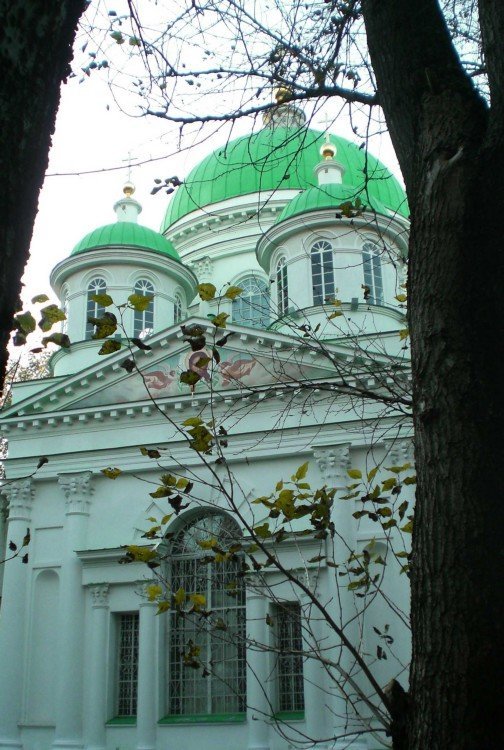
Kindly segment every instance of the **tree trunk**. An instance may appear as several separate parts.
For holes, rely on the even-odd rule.
[[[415,4],[385,0],[363,0],[368,39],[380,97],[406,181],[412,217],[408,297],[413,366],[416,462],[418,469],[417,502],[413,537],[412,602],[413,651],[406,742],[397,739],[393,746],[413,750],[491,750],[502,747],[502,629],[503,490],[504,442],[501,435],[504,412],[504,390],[498,368],[504,357],[504,334],[500,299],[504,268],[504,234],[500,224],[504,203],[504,121],[496,122],[463,73],[434,0],[416,0]]]
[[[6,348],[13,325],[12,318],[19,305],[20,281],[27,258],[38,202],[38,196],[47,166],[49,149],[59,101],[61,84],[68,73],[77,21],[86,7],[86,0],[0,0],[0,54],[1,82],[0,132],[2,136],[0,147],[0,173],[3,184],[0,213],[0,389],[3,384],[7,359]]]

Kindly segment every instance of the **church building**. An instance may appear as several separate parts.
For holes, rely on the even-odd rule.
[[[114,206],[115,222],[91,230],[51,272],[51,285],[67,318],[62,325],[71,343],[52,354],[50,377],[16,384],[0,420],[9,447],[0,505],[0,559],[30,531],[30,544],[0,569],[0,750],[285,750],[292,748],[371,750],[389,746],[381,692],[393,678],[406,686],[409,657],[406,523],[414,500],[411,422],[406,409],[409,377],[404,284],[408,233],[407,202],[400,184],[380,161],[344,138],[309,128],[300,109],[282,102],[267,115],[261,129],[223,145],[198,164],[170,198],[159,233],[140,224],[141,206],[130,183]],[[285,520],[294,485],[313,504],[313,493],[324,487],[328,515],[324,526],[318,508]],[[106,312],[116,315],[110,354],[102,354],[95,324]],[[148,305],[128,305],[130,295],[149,297]],[[286,490],[283,514],[270,504]],[[201,424],[213,439],[198,444]]]

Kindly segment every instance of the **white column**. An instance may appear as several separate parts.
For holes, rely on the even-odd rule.
[[[327,628],[318,609],[314,606],[311,598],[303,593],[301,604],[302,610],[303,649],[307,654],[311,654],[314,658],[306,658],[303,663],[304,690],[306,733],[307,737],[318,749],[322,750],[334,744],[330,741],[333,736],[332,719],[332,707],[333,697],[328,688],[326,669],[321,660],[316,657],[320,649],[320,658],[324,657],[327,638]],[[310,589],[315,596],[319,596],[317,588],[317,580],[314,575],[310,580]]]
[[[66,503],[66,513],[64,533],[65,543],[61,572],[61,587],[60,632],[58,674],[58,685],[56,695],[56,726],[53,747],[71,750],[83,747],[82,724],[83,689],[83,656],[85,601],[82,580],[81,563],[74,552],[85,548],[91,495],[91,472],[59,475],[59,483],[64,492]]]
[[[269,750],[269,728],[268,721],[273,713],[269,693],[269,654],[267,650],[269,638],[269,628],[266,623],[267,607],[267,599],[259,588],[248,586],[246,594],[247,637],[247,712],[248,734],[248,750]]]
[[[106,713],[106,697],[107,671],[109,664],[107,649],[107,640],[109,616],[109,585],[105,583],[93,584],[89,587],[92,601],[91,626],[90,632],[89,707],[89,713],[86,724],[86,749],[91,750],[102,750],[106,745],[105,723],[107,718]]]
[[[24,643],[28,571],[28,566],[23,564],[21,555],[4,565],[4,573],[0,625],[0,653],[2,662],[0,672],[0,748],[15,750],[22,747],[18,723],[22,719],[24,656]],[[31,521],[31,513],[34,495],[34,487],[31,479],[24,479],[8,483],[2,490],[9,503],[7,539],[20,546]]]
[[[347,473],[351,467],[350,444],[346,443],[314,450],[314,455],[324,482],[328,486],[337,490],[331,515],[335,530],[334,538],[327,538],[327,558],[334,561],[339,567],[326,569],[327,590],[324,594],[323,601],[330,615],[341,629],[352,645],[358,647],[358,609],[353,592],[348,590],[349,578],[337,576],[351,553],[356,550],[356,523],[352,514],[356,510],[355,502],[341,500],[342,495],[348,494],[347,485],[352,482]],[[336,750],[342,749],[357,750],[368,746],[357,736],[351,737],[351,731],[363,728],[352,706],[352,701],[356,700],[355,690],[345,681],[345,677],[336,670],[331,669],[331,678],[326,674],[328,693],[326,701],[328,708],[328,728],[332,736],[342,738],[330,746]],[[356,674],[355,659],[343,645],[336,634],[326,632],[324,643],[327,656],[348,674]],[[319,637],[324,638],[324,634],[320,632]]]
[[[213,279],[213,264],[211,258],[206,256],[191,264],[191,268],[197,277],[199,284],[208,283],[212,283]],[[210,303],[197,297],[199,301],[199,315],[205,318],[210,311]],[[190,304],[190,300],[188,300],[188,304]]]
[[[138,673],[137,708],[137,750],[155,750],[156,746],[157,722],[157,715],[156,660],[156,621],[157,603],[149,602],[147,598],[146,588],[149,584],[142,584],[143,597],[139,606],[139,640]]]

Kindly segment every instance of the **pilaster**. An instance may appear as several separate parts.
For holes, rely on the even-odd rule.
[[[137,711],[137,750],[156,750],[157,716],[157,688],[155,676],[156,672],[156,621],[157,603],[148,601],[147,587],[153,583],[144,581],[139,584],[141,598],[139,609],[139,633]]]
[[[269,662],[269,655],[267,647],[269,635],[266,619],[268,602],[261,588],[249,583],[246,592],[247,638],[249,657],[247,661],[247,702],[248,750],[269,750],[269,721],[273,712],[269,692],[269,679],[270,675]]]
[[[109,661],[107,651],[107,641],[109,618],[109,586],[106,582],[88,585],[92,608],[90,630],[89,709],[85,731],[86,746],[87,750],[103,750],[106,745],[105,723],[107,719],[106,712],[106,694],[107,672]]]

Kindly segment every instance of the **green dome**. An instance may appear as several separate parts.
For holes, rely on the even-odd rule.
[[[321,160],[320,147],[325,141],[325,133],[307,128],[267,127],[257,132],[240,138],[213,152],[192,170],[169,204],[162,227],[163,232],[180,219],[193,211],[230,198],[262,191],[282,189],[306,189],[317,185],[314,168]],[[386,208],[405,216],[409,215],[405,193],[398,181],[382,163],[344,138],[331,135],[331,141],[337,148],[336,160],[344,167],[343,184],[353,186],[353,192],[364,189],[365,169],[367,173],[367,194],[381,202]]]
[[[156,252],[180,262],[180,258],[172,243],[156,231],[133,222],[118,221],[114,223],[97,228],[85,236],[73,249],[71,255],[75,255],[98,248],[114,246],[135,247]]]
[[[337,209],[343,202],[350,201],[354,204],[356,199],[360,198],[363,207],[374,211],[379,214],[388,215],[388,211],[382,202],[372,195],[367,195],[365,191],[360,191],[353,187],[340,184],[328,184],[310,188],[304,191],[291,200],[283,210],[275,223],[277,224],[284,220],[301,214],[320,209]]]

